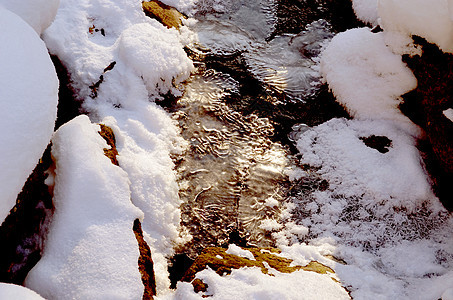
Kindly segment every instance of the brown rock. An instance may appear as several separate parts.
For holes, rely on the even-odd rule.
[[[174,8],[163,3],[157,0],[153,0],[149,2],[142,2],[142,6],[145,13],[148,17],[155,19],[164,25],[169,28],[174,28],[179,29],[182,24],[182,18],[185,18],[179,11]]]
[[[143,234],[140,221],[137,218],[134,222],[133,229],[137,240],[139,245],[140,255],[138,263],[140,272],[142,276],[142,281],[145,287],[144,295],[143,296],[143,300],[147,300],[152,299],[156,294],[156,288],[155,275],[153,267],[153,262],[150,249],[146,242],[144,241]]]
[[[116,142],[114,134],[111,128],[103,124],[100,124],[101,130],[99,133],[104,139],[111,148],[110,149],[104,148],[104,154],[110,159],[113,164],[118,166],[119,165],[117,159],[118,152],[116,148]]]

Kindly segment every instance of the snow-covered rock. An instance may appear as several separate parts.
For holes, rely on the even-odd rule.
[[[139,248],[132,228],[135,219],[143,217],[143,213],[131,203],[130,183],[126,173],[104,156],[103,149],[108,147],[104,139],[98,134],[99,126],[92,124],[85,115],[76,118],[61,127],[52,140],[52,154],[56,163],[54,197],[55,212],[50,227],[42,258],[30,272],[25,282],[27,286],[49,299],[142,299],[144,288],[138,268]]]
[[[56,73],[44,43],[30,26],[18,16],[0,6],[0,120],[0,199],[0,224],[4,220],[15,203],[17,195],[21,190],[27,178],[37,163],[49,142],[52,135],[56,117],[58,94],[58,81]]]
[[[29,289],[22,286],[12,284],[4,283],[0,283],[0,299],[11,299],[32,300],[44,300],[44,298],[43,298],[35,292]]]
[[[9,0],[0,0],[0,6],[2,5],[19,16],[24,20],[40,35],[44,32],[43,31],[49,27],[53,21],[57,12],[59,6],[60,0],[35,0],[31,1]]]
[[[384,30],[398,32],[407,36],[417,35],[423,37],[429,42],[437,44],[444,52],[453,52],[453,21],[451,17],[453,6],[451,0],[432,0],[428,1],[424,0],[380,0],[378,6],[378,13],[380,17],[380,22]]]
[[[401,101],[401,95],[415,88],[417,84],[416,79],[410,70],[402,61],[400,56],[393,53],[390,48],[386,46],[383,33],[372,33],[368,28],[360,28],[346,31],[335,36],[322,54],[321,61],[321,71],[338,102],[345,106],[352,116],[359,119],[385,119],[399,122],[409,129],[415,130],[410,120],[401,113],[398,107]]]

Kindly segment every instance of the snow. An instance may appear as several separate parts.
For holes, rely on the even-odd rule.
[[[172,88],[175,84],[177,87],[183,80],[187,79],[190,73],[193,68],[192,64],[188,59],[180,43],[176,34],[163,34],[163,29],[149,24],[144,23],[134,25],[127,29],[122,33],[118,43],[118,56],[117,60],[123,63],[135,73],[135,77],[143,78],[147,89],[150,94],[154,96],[159,96],[155,93],[165,94],[171,91],[174,94],[178,95],[178,89]]]
[[[395,129],[392,123],[378,121],[333,119],[306,132],[297,142],[298,149],[303,155],[301,162],[308,165],[319,168],[318,173],[330,182],[330,188],[339,194],[349,197],[356,195],[362,195],[371,204],[380,201],[381,205],[388,201],[388,205],[403,205],[407,208],[413,208],[427,199],[435,198],[431,190],[430,184],[422,165],[420,155],[416,147],[415,140],[403,132]],[[388,153],[381,153],[375,149],[369,147],[359,138],[371,136],[387,136],[392,142]]]
[[[254,299],[258,300],[273,299],[335,299],[350,299],[348,293],[328,275],[322,275],[314,272],[302,271],[297,271],[289,274],[272,271],[273,276],[263,274],[260,268],[255,267],[253,268],[243,268],[236,270],[232,270],[231,275],[222,277],[209,268],[198,273],[196,276],[209,286],[205,295],[212,295],[211,299]],[[176,294],[174,299],[204,299],[201,295],[194,292],[191,284],[179,282]]]
[[[432,0],[428,1],[424,0],[380,0],[378,6],[378,13],[380,17],[380,23],[384,30],[398,32],[407,36],[417,35],[425,38],[429,42],[437,44],[444,52],[453,52],[453,22],[451,16],[453,13],[450,0]]]
[[[48,28],[53,21],[57,12],[59,6],[60,0],[40,0],[28,1],[6,0],[0,0],[0,5],[13,12],[24,20],[36,31],[38,35],[42,34],[46,28]]]
[[[151,249],[155,266],[156,274],[160,290],[164,291],[168,290],[169,283],[166,258],[172,253],[175,244],[184,242],[186,238],[180,237],[180,201],[172,162],[169,154],[178,150],[173,144],[177,145],[182,143],[174,124],[167,114],[155,104],[142,101],[142,111],[138,109],[134,111],[123,110],[111,111],[112,115],[105,118],[103,122],[113,128],[117,141],[117,148],[119,153],[118,160],[121,167],[126,171],[131,182],[131,201],[144,212],[145,216],[142,223],[142,227],[145,234],[145,238]]]
[[[351,114],[354,120],[334,119],[312,128],[295,129],[293,136],[301,155],[301,164],[310,166],[304,170],[294,169],[289,172],[291,178],[300,182],[327,182],[326,189],[301,192],[288,203],[282,215],[286,222],[282,231],[273,234],[283,250],[283,255],[294,258],[296,263],[308,263],[302,257],[321,260],[320,255],[333,255],[341,258],[347,263],[330,265],[355,299],[437,299],[451,287],[453,261],[451,240],[453,219],[434,195],[419,152],[416,138],[421,137],[421,131],[398,110],[402,95],[416,87],[416,79],[401,59],[402,54],[418,55],[422,52],[412,44],[411,34],[417,34],[438,45],[445,51],[450,51],[451,23],[446,1],[404,1],[381,0],[378,4],[378,16],[385,32],[373,33],[367,28],[352,29],[335,36],[322,54],[320,71],[336,98]],[[391,141],[386,154],[366,145],[363,139],[371,136],[386,137]],[[366,22],[367,13],[375,10],[375,1],[353,1],[357,16]],[[299,237],[291,233],[288,224],[293,222],[307,228],[309,232]]]
[[[0,299],[11,299],[32,300],[44,300],[44,298],[43,298],[35,292],[22,286],[6,283],[0,283]]]
[[[387,120],[355,120],[333,119],[302,133],[296,145],[302,156],[301,163],[310,165],[315,169],[305,171],[305,176],[299,179],[303,182],[326,180],[329,187],[324,191],[316,190],[295,196],[288,208],[293,214],[287,219],[309,228],[308,234],[297,241],[309,241],[308,245],[301,247],[287,229],[274,234],[280,245],[289,244],[281,249],[298,263],[307,263],[296,258],[305,256],[317,260],[321,259],[316,251],[341,257],[348,264],[332,266],[345,286],[352,290],[352,296],[357,299],[382,297],[390,299],[410,299],[425,295],[420,299],[438,299],[453,275],[451,270],[453,245],[449,238],[453,233],[451,226],[453,219],[443,207],[433,193],[413,137]],[[382,153],[365,145],[360,138],[373,135],[387,137],[392,141],[387,153]],[[312,256],[306,253],[307,247],[312,247]],[[296,251],[299,247],[305,248],[303,252]]]
[[[348,112],[354,117],[360,119],[385,119],[399,122],[407,130],[416,135],[416,130],[409,119],[400,113],[398,106],[401,101],[401,95],[415,88],[417,83],[416,79],[410,70],[402,61],[400,56],[395,54],[386,46],[383,33],[372,33],[368,28],[359,28],[346,31],[335,36],[322,54],[321,61],[321,71],[330,88],[336,97],[337,101],[347,108]]]
[[[32,28],[16,15],[0,6],[0,60],[1,69],[0,74],[0,128],[2,128],[0,135],[0,158],[0,193],[2,201],[0,203],[0,224],[5,219],[11,208],[15,205],[17,196],[21,190],[27,178],[37,164],[49,142],[52,134],[55,121],[58,96],[58,81],[54,67],[47,52],[45,45]]]
[[[282,228],[282,225],[278,223],[279,222],[273,219],[264,219],[263,221],[262,219],[260,226],[259,224],[259,228],[263,229],[264,230],[269,231],[278,230]]]
[[[111,163],[110,159],[104,155],[103,149],[109,147],[98,133],[100,127],[91,123],[87,116],[82,115],[63,125],[55,134],[52,140],[52,152],[56,165],[56,175],[53,201],[55,210],[44,249],[43,257],[27,276],[25,285],[49,299],[141,299],[144,289],[138,267],[139,250],[135,235],[132,229],[134,220],[143,217],[143,213],[131,203],[130,183],[126,172]]]
[[[449,119],[449,120],[453,122],[453,108],[449,108],[449,109],[443,111],[443,115]]]
[[[178,126],[165,111],[153,102],[168,93],[179,95],[182,89],[181,83],[187,79],[194,67],[191,61],[183,50],[184,42],[188,37],[182,35],[175,29],[169,29],[155,20],[145,16],[140,1],[118,0],[95,0],[91,1],[61,0],[60,8],[54,22],[45,32],[43,37],[51,53],[58,55],[71,74],[71,79],[85,110],[93,122],[102,122],[112,127],[117,143],[119,165],[125,171],[130,182],[131,200],[144,214],[142,225],[145,240],[151,248],[154,261],[158,293],[166,293],[170,284],[168,277],[167,260],[172,254],[174,246],[188,240],[188,235],[180,229],[180,217],[178,189],[170,155],[181,153],[186,145],[180,136]],[[179,5],[188,7],[191,1],[178,1]],[[98,88],[93,89],[93,85],[100,80],[101,75],[103,79]],[[105,69],[114,62],[113,70]]]
[[[167,5],[174,7],[179,11],[190,15],[191,14],[193,13],[194,7],[196,3],[199,0],[164,0],[160,2],[162,2]]]
[[[352,0],[352,5],[357,18],[364,22],[368,23],[372,25],[377,25],[378,21],[378,10],[377,12],[378,4],[378,0]]]
[[[453,288],[450,288],[448,289],[443,293],[441,298],[443,299],[441,300],[452,300],[453,298]]]
[[[242,247],[237,246],[234,244],[230,244],[228,248],[225,253],[242,257],[246,258],[250,260],[256,260],[253,254],[249,251],[241,248]]]
[[[265,200],[265,205],[269,207],[278,207],[279,203],[280,202],[276,199],[272,197],[270,197]]]

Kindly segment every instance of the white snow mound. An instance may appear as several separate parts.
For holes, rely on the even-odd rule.
[[[375,26],[378,22],[378,12],[377,8],[378,4],[378,0],[352,0],[352,3],[354,11],[358,19],[371,24]]]
[[[56,15],[60,2],[60,0],[36,0],[30,1],[8,0],[0,0],[0,6],[2,5],[19,16],[24,20],[40,35],[44,32],[43,31],[49,27],[53,21]]]
[[[50,140],[55,123],[58,97],[58,79],[45,45],[31,27],[16,15],[0,6],[0,67],[0,146],[0,199],[0,224],[4,220],[15,203],[17,195],[21,190],[27,178],[38,162]]]
[[[87,116],[80,116],[60,127],[52,140],[52,154],[56,162],[54,198],[55,211],[50,227],[42,258],[27,276],[25,284],[48,299],[142,299],[144,289],[138,267],[139,249],[133,230],[134,219],[143,217],[143,213],[130,202],[129,180],[126,173],[104,156],[103,148],[109,148],[98,132],[100,127],[91,123]]]
[[[0,283],[0,299],[11,299],[32,300],[44,300],[44,298],[43,298],[35,292],[29,289],[22,286],[6,283]]]
[[[412,127],[412,122],[399,111],[398,106],[401,101],[401,95],[415,88],[417,84],[416,79],[410,70],[402,61],[400,56],[395,54],[386,46],[383,33],[372,33],[368,28],[359,28],[346,31],[335,36],[322,54],[321,61],[321,71],[338,102],[345,106],[352,116],[359,119],[384,119],[405,122],[407,127]]]
[[[243,249],[240,247],[234,244],[230,244],[228,248],[225,253],[242,257],[246,258],[250,260],[256,260],[254,256],[250,251]]]

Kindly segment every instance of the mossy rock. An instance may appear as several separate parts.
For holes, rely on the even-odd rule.
[[[157,0],[154,0],[149,2],[142,2],[142,6],[145,13],[148,17],[155,19],[164,25],[168,28],[174,28],[179,29],[182,25],[182,20],[185,16],[173,7],[167,5]]]
[[[272,268],[282,273],[291,273],[300,270],[310,271],[322,274],[335,273],[332,269],[318,262],[314,261],[310,262],[307,266],[291,266],[292,260],[276,255],[280,253],[280,250],[273,248],[245,248],[253,254],[256,260],[252,260],[234,255],[225,253],[227,249],[218,247],[211,247],[205,249],[195,260],[191,267],[188,269],[181,280],[187,282],[192,282],[195,291],[206,291],[207,287],[201,280],[195,278],[196,274],[208,267],[215,271],[218,275],[229,275],[233,269],[238,269],[244,267],[259,267],[265,275],[269,273],[264,263],[265,262]]]

